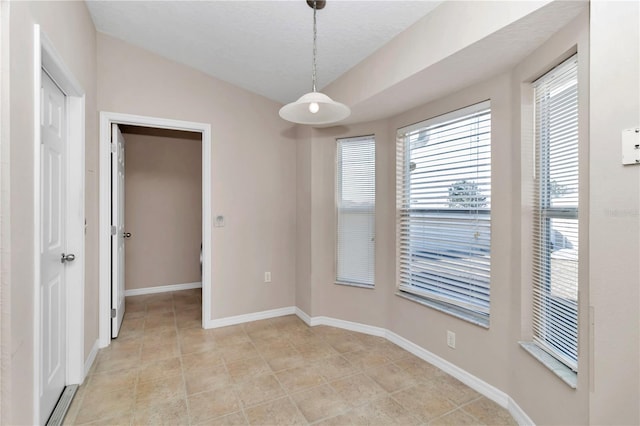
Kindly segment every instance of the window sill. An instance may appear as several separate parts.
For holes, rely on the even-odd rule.
[[[519,342],[520,346],[531,355],[549,369],[570,387],[576,390],[577,384],[577,373],[553,357],[533,342]]]
[[[399,290],[394,294],[397,296],[434,309],[481,327],[488,329],[489,327],[489,318],[482,317],[452,306],[434,301]]]
[[[339,285],[345,286],[362,288],[369,289],[373,289],[376,287],[372,284],[370,285],[368,284],[361,284],[348,282],[340,281],[335,281],[334,284]]]

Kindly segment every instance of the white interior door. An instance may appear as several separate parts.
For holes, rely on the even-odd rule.
[[[124,214],[125,178],[125,141],[117,124],[112,124],[112,212],[112,310],[112,338],[117,338],[125,311],[124,295],[125,289],[125,218]]]
[[[74,258],[67,252],[65,235],[66,181],[66,128],[65,95],[43,70],[41,81],[42,88],[41,139],[41,191],[40,195],[41,213],[41,235],[40,252],[41,258],[40,317],[41,343],[40,362],[41,367],[40,386],[40,423],[44,424],[53,410],[65,386],[66,372],[66,321],[65,297],[66,293],[65,272],[65,264]]]

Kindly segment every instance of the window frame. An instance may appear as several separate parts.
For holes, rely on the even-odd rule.
[[[376,139],[374,134],[340,138],[336,138],[335,165],[335,186],[334,190],[335,204],[335,255],[334,284],[373,289],[375,286],[375,263],[376,249],[375,245],[376,228]],[[367,237],[372,244],[370,248],[371,252],[367,253],[368,275],[365,279],[360,280],[340,275],[341,267],[340,235],[341,229],[341,216],[350,213],[368,214],[371,221],[371,232]],[[370,181],[372,188],[370,195],[374,201],[364,204],[356,204],[344,201],[342,197],[343,169],[341,161],[341,144],[358,143],[366,142],[370,144],[370,148],[366,152],[373,157],[373,161],[368,164],[372,167],[372,174],[367,177]]]
[[[579,301],[578,290],[580,279],[580,251],[576,243],[575,287],[576,291],[575,308],[575,341],[562,341],[570,350],[564,350],[552,342],[560,335],[566,337],[565,327],[570,327],[574,324],[557,324],[558,308],[551,306],[561,303],[555,300],[561,298],[552,295],[552,256],[554,236],[551,223],[554,219],[575,221],[576,238],[580,241],[582,236],[579,212],[581,199],[579,191],[580,183],[580,135],[579,62],[577,53],[559,63],[531,84],[533,91],[534,122],[533,131],[535,159],[534,163],[533,220],[534,226],[532,230],[533,245],[532,260],[532,336],[533,344],[570,372],[564,372],[566,382],[575,387],[575,377],[569,377],[578,372],[579,316]],[[565,206],[556,208],[552,204],[552,193],[551,188],[553,181],[550,174],[553,167],[551,156],[551,138],[547,136],[549,129],[540,130],[538,125],[540,110],[537,93],[538,88],[558,75],[564,73],[567,68],[574,74],[571,81],[575,81],[576,93],[570,105],[576,108],[576,122],[574,128],[576,139],[573,149],[576,153],[575,178],[577,182],[575,207]],[[571,316],[565,312],[562,315],[563,320]],[[543,358],[528,349],[538,359]],[[569,352],[575,351],[575,359]],[[551,362],[542,362],[546,364],[554,364]],[[565,108],[561,114],[567,113]]]
[[[423,121],[415,124],[398,129],[396,145],[397,149],[396,160],[396,254],[397,261],[396,272],[396,295],[419,303],[454,316],[488,329],[490,320],[491,244],[491,205],[484,209],[477,207],[472,210],[450,208],[438,209],[434,208],[428,209],[424,213],[445,214],[441,217],[457,213],[472,214],[477,217],[486,215],[488,239],[487,266],[488,277],[486,282],[487,304],[485,312],[480,312],[477,305],[468,308],[459,300],[453,300],[445,296],[422,290],[416,285],[411,283],[411,278],[403,278],[403,262],[410,264],[415,262],[411,257],[402,253],[403,247],[411,247],[411,242],[403,244],[403,232],[411,236],[411,231],[403,231],[401,227],[411,225],[411,211],[416,209],[407,208],[407,196],[410,200],[412,163],[410,157],[407,135],[425,132],[451,121],[471,118],[475,115],[488,115],[488,142],[489,160],[477,163],[489,168],[489,198],[491,191],[491,128],[492,113],[490,100],[485,100]],[[473,287],[473,283],[469,281],[464,283],[468,288]]]

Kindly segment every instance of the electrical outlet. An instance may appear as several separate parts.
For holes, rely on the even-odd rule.
[[[264,282],[266,283],[270,283],[271,281],[271,272],[265,272],[264,275]]]
[[[454,332],[448,330],[447,333],[447,345],[451,348],[455,349],[456,345],[456,336]]]

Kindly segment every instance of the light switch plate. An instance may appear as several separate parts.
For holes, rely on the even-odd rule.
[[[622,164],[625,165],[640,164],[640,128],[633,128],[631,129],[626,129],[622,131]]]

